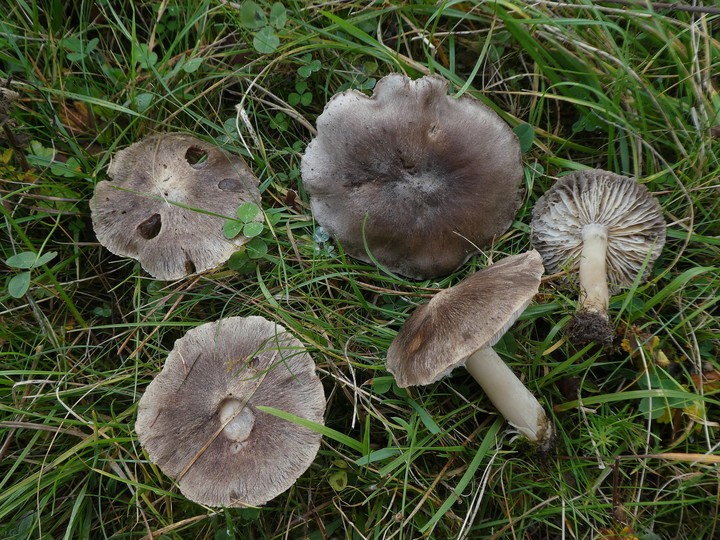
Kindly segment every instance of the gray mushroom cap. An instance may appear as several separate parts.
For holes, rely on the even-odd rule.
[[[535,204],[531,225],[533,246],[542,255],[547,273],[555,273],[578,264],[583,244],[582,230],[585,226],[597,224],[607,228],[607,277],[610,294],[617,294],[621,288],[631,286],[645,264],[643,279],[647,278],[655,260],[661,252],[666,239],[666,225],[659,202],[649,193],[644,185],[628,177],[597,169],[574,171],[559,179]]]
[[[265,405],[322,424],[325,405],[323,388],[315,372],[314,362],[300,342],[287,333],[283,327],[261,317],[231,317],[196,327],[176,342],[161,371],[150,384],[139,402],[136,432],[150,459],[179,484],[181,492],[189,499],[209,506],[228,506],[261,505],[289,488],[314,460],[320,444],[321,434],[261,411],[256,407]]]
[[[437,293],[428,303],[418,307],[406,321],[389,347],[387,354],[387,369],[394,375],[399,386],[403,387],[430,384],[449,374],[454,369],[465,365],[467,358],[480,348],[493,346],[521,314],[538,291],[543,270],[542,259],[537,251],[533,250],[522,254],[507,257],[475,273],[456,285]]]
[[[228,154],[216,147],[195,137],[180,133],[170,133],[151,136],[117,153],[107,172],[113,180],[98,182],[90,205],[94,230],[101,244],[117,255],[132,257],[140,262],[144,270],[157,279],[165,280],[178,279],[195,272],[201,272],[220,266],[249,239],[241,235],[229,240],[223,235],[224,216],[235,217],[237,208],[246,201],[260,205],[259,183],[241,157]]]
[[[422,279],[450,274],[486,244],[509,228],[520,202],[519,189],[523,174],[520,145],[513,131],[493,110],[467,94],[457,99],[447,96],[448,82],[436,75],[413,80],[395,73],[378,81],[372,98],[354,90],[339,93],[330,100],[317,120],[317,136],[308,146],[302,158],[301,168],[303,183],[309,195],[314,218],[340,242],[345,252],[358,259],[371,262],[368,250],[378,262],[389,270],[414,279]]]

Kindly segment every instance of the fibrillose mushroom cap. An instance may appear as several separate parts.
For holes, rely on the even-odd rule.
[[[136,432],[149,457],[170,477],[176,479],[182,493],[190,500],[210,506],[228,506],[261,505],[289,488],[313,461],[319,448],[321,436],[314,431],[258,410],[257,406],[265,405],[322,424],[325,405],[323,388],[315,372],[314,362],[299,341],[288,334],[284,328],[261,317],[232,317],[198,326],[177,341],[162,370],[149,385],[139,403]],[[238,413],[235,419],[220,432],[224,422]]]
[[[317,137],[306,147],[301,166],[303,183],[309,194],[313,213],[317,221],[340,242],[344,250],[355,258],[370,262],[363,237],[372,256],[389,270],[414,279],[422,279],[449,274],[460,266],[481,247],[508,229],[520,204],[519,189],[523,174],[520,145],[512,130],[495,112],[468,94],[456,99],[447,95],[448,82],[437,76],[428,76],[414,81],[397,73],[379,80],[371,98],[357,91],[347,91],[333,96],[317,120]]]
[[[456,285],[437,293],[429,302],[417,308],[403,325],[387,352],[387,369],[395,376],[397,384],[401,387],[431,384],[445,376],[456,368],[464,365],[468,357],[481,348],[494,345],[527,307],[538,290],[543,269],[542,259],[537,251],[533,250],[522,254],[507,257],[475,273]]]
[[[164,280],[178,279],[195,272],[201,272],[220,266],[249,239],[241,235],[229,240],[223,234],[224,219],[220,216],[235,217],[237,208],[246,201],[260,205],[259,183],[241,157],[227,154],[220,149],[195,137],[180,133],[170,133],[151,136],[117,153],[107,172],[113,180],[98,182],[90,205],[94,230],[101,244],[117,255],[135,258],[153,278]]]
[[[531,226],[533,247],[541,253],[547,273],[555,273],[578,263],[583,243],[582,232],[585,225],[600,224],[607,228],[608,245],[606,258],[608,283],[611,294],[616,294],[621,287],[630,287],[645,264],[643,279],[646,279],[665,243],[666,227],[659,202],[649,193],[644,185],[628,177],[597,169],[573,172],[559,179],[535,204]]]

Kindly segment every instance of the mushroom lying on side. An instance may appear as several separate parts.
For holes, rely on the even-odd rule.
[[[416,80],[394,73],[377,82],[372,98],[353,90],[337,94],[330,100],[317,120],[317,136],[308,146],[302,158],[301,168],[303,184],[308,192],[315,219],[340,242],[345,252],[358,259],[371,262],[373,258],[390,271],[415,279],[423,279],[452,273],[480,248],[509,228],[520,202],[519,189],[523,174],[520,145],[512,130],[495,112],[468,94],[456,99],[447,95],[448,82],[437,76],[427,76]]]
[[[511,425],[522,435],[539,446],[540,451],[548,451],[554,443],[554,429],[541,405],[492,348],[528,305],[538,290],[543,269],[542,259],[535,250],[523,254],[507,257],[486,268],[480,270],[460,283],[436,294],[430,302],[417,308],[407,320],[390,346],[387,355],[387,368],[395,377],[399,387],[431,384],[463,365],[482,387],[490,400]]]
[[[573,343],[582,344],[591,341],[607,345],[612,341],[614,332],[609,322],[608,308],[610,295],[618,292],[621,287],[630,287],[642,270],[642,279],[646,279],[665,242],[666,226],[660,205],[644,186],[633,179],[602,170],[584,170],[571,173],[558,180],[535,204],[531,225],[533,247],[541,253],[547,273],[555,273],[578,264],[581,293],[578,308],[567,331]]]
[[[315,372],[315,365],[302,344],[279,325],[260,317],[231,317],[196,327],[176,342],[161,371],[150,384],[140,400],[135,428],[139,439],[152,461],[177,482],[182,493],[190,500],[210,506],[232,506],[261,505],[289,488],[313,461],[319,448],[321,436],[317,432],[261,411],[256,407],[264,405],[322,424],[326,401],[321,383]]]
[[[150,275],[161,280],[179,279],[192,273],[205,271],[221,265],[249,239],[241,235],[229,240],[223,235],[224,216],[234,217],[239,206],[247,201],[260,205],[259,183],[241,157],[227,154],[220,149],[195,137],[180,133],[170,133],[151,136],[117,153],[107,172],[113,180],[98,182],[90,205],[94,230],[101,244],[115,254],[135,258]]]

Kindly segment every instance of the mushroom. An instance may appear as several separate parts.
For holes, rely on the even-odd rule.
[[[623,287],[630,287],[642,271],[641,279],[646,279],[665,242],[666,226],[660,205],[644,186],[633,179],[602,170],[594,169],[573,172],[561,178],[538,200],[533,210],[532,223],[532,245],[543,257],[545,268],[548,273],[557,273],[565,268],[579,266],[580,298],[577,310],[567,330],[571,341],[578,344],[596,342],[607,346],[613,339],[613,330],[609,322],[608,308],[610,295],[615,294]]]
[[[194,328],[176,342],[161,371],[150,384],[139,402],[136,432],[151,461],[157,464],[164,473],[176,480],[182,493],[190,500],[210,506],[233,506],[261,505],[289,488],[313,461],[319,448],[321,435],[310,429],[261,411],[258,406],[271,406],[322,425],[325,406],[324,392],[312,359],[305,351],[304,346],[281,326],[259,316],[226,318]]]
[[[458,284],[436,294],[428,303],[418,307],[406,321],[389,347],[387,354],[387,368],[394,376],[399,387],[432,384],[463,364],[484,390],[490,400],[505,418],[519,433],[538,445],[539,450],[547,451],[554,445],[554,429],[543,408],[537,400],[492,348],[528,305],[538,290],[543,269],[542,260],[537,251],[533,250],[522,254],[507,257],[475,273]]]
[[[415,279],[425,279],[451,273],[510,226],[520,202],[519,189],[523,174],[519,141],[508,125],[490,108],[467,94],[457,99],[447,95],[448,82],[437,76],[428,76],[415,80],[393,73],[378,81],[372,98],[354,90],[338,93],[330,100],[317,120],[317,136],[308,146],[301,160],[302,181],[310,197],[312,211],[318,223],[338,240],[347,254],[367,262],[377,262],[390,271]]]
[[[223,234],[224,216],[231,217],[242,203],[251,202],[260,205],[259,183],[241,157],[228,155],[220,149],[195,137],[180,133],[171,133],[151,136],[117,153],[107,172],[113,180],[98,182],[90,205],[94,230],[101,244],[115,254],[135,258],[150,275],[159,280],[178,279],[195,272],[201,272],[220,266],[249,239],[241,235],[229,240]]]

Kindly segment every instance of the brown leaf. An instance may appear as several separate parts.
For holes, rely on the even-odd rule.
[[[284,202],[287,207],[294,210],[298,210],[297,199],[297,192],[289,188],[284,198]]]
[[[701,374],[695,373],[691,375],[694,386],[699,389],[702,388],[706,390],[714,390],[720,388],[720,371],[714,370]]]
[[[66,101],[62,103],[59,115],[62,123],[68,129],[76,133],[94,135],[95,122],[92,110],[87,104],[81,101],[74,101],[69,106]]]

